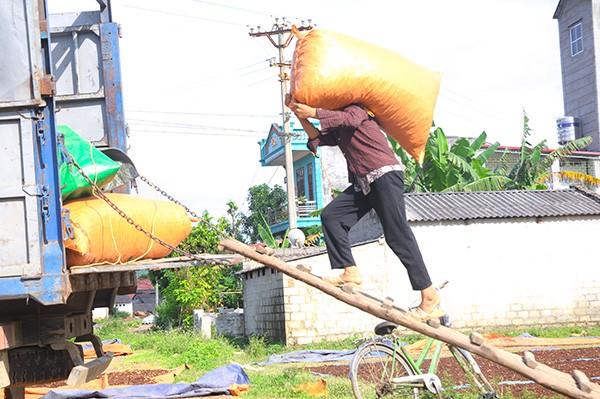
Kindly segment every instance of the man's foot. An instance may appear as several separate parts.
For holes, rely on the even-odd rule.
[[[335,286],[340,286],[346,284],[351,284],[359,287],[362,283],[362,277],[358,271],[357,266],[352,266],[344,268],[344,272],[338,276],[324,277],[323,280]]]
[[[413,307],[408,310],[405,314],[410,317],[417,321],[422,322],[426,322],[431,319],[435,319],[440,318],[446,315],[446,312],[438,307],[433,308],[429,311],[425,311],[419,307]]]
[[[437,292],[433,289],[428,288],[422,291],[422,300],[420,305],[416,307],[410,308],[406,314],[416,320],[423,322],[433,319],[442,317],[447,314],[444,310],[440,309],[440,298]]]

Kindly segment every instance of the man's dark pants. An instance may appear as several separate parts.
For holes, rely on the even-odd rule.
[[[353,185],[349,187],[326,206],[321,215],[323,233],[332,269],[338,269],[350,266],[356,266],[352,253],[348,235],[350,228],[356,224],[362,217],[372,209],[377,213],[383,228],[385,239],[388,245],[406,267],[411,285],[414,290],[423,290],[432,284],[417,243],[406,217],[404,198],[404,174],[400,171],[392,171],[376,179],[371,185],[371,190],[366,196],[361,192],[356,192]]]

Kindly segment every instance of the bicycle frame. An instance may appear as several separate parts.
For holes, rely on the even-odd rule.
[[[424,347],[416,358],[411,355],[407,347],[403,345],[401,337],[395,333],[396,324],[386,321],[378,324],[375,328],[375,333],[378,337],[369,340],[361,345],[351,363],[350,377],[356,398],[362,398],[362,378],[359,372],[363,365],[366,371],[370,370],[366,360],[370,355],[383,358],[381,365],[384,371],[380,378],[373,379],[373,375],[378,375],[379,371],[370,371],[371,376],[364,376],[364,390],[369,393],[374,390],[377,397],[381,397],[396,391],[406,392],[406,389],[413,390],[416,398],[419,391],[424,389],[436,395],[441,399],[442,383],[436,374],[445,344],[467,378],[470,384],[455,387],[460,388],[468,386],[476,387],[483,394],[480,398],[497,398],[496,392],[484,375],[473,357],[468,351],[432,338],[426,341]],[[439,320],[443,326],[451,327],[451,315],[447,314]],[[422,370],[424,363],[433,347],[433,351],[427,371]],[[445,286],[446,282],[436,289],[438,291]],[[392,339],[383,340],[384,335]]]
[[[433,344],[436,340],[432,338],[429,338],[425,346],[418,359],[414,360],[406,347],[402,345],[395,339],[395,348],[399,347],[405,357],[413,369],[417,374],[423,374],[421,367],[422,364],[426,358]],[[443,342],[437,341],[435,350],[432,356],[428,371],[428,374],[435,374],[441,355],[442,345],[443,347]]]
[[[429,338],[426,343],[418,358],[415,360],[409,352],[405,345],[404,347],[399,338],[394,337],[393,344],[395,354],[399,348],[405,358],[415,373],[415,376],[407,377],[392,382],[405,386],[414,386],[415,382],[424,382],[423,376],[435,376],[441,355],[444,343],[433,338]],[[465,358],[469,362],[469,366],[478,374],[481,375],[481,370],[469,352],[463,349],[449,345],[447,346],[452,355],[459,365],[469,380],[473,383],[483,392],[485,392],[485,388],[478,380],[465,362]],[[434,343],[435,343],[435,348],[431,358],[427,373],[423,373],[421,366],[426,359]],[[461,357],[458,352],[463,355]]]

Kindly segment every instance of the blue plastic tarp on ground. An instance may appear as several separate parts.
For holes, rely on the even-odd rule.
[[[343,361],[351,360],[356,350],[302,350],[300,351],[296,351],[283,354],[279,354],[271,355],[266,361],[259,363],[261,365],[302,362],[320,362]]]
[[[284,363],[307,362],[311,363],[324,362],[350,361],[354,355],[357,349],[347,350],[333,350],[323,349],[321,350],[302,350],[290,352],[283,354],[278,354],[272,355],[265,361],[258,364],[260,365],[279,364]],[[390,339],[382,339],[381,342],[389,346],[393,346],[394,344]]]
[[[250,383],[248,376],[240,366],[236,364],[232,364],[218,368],[207,373],[191,384],[186,383],[166,384],[153,384],[134,386],[109,388],[102,390],[53,390],[44,395],[41,399],[84,399],[107,398],[115,399],[138,398],[185,398],[218,395],[229,395],[230,393],[228,388],[235,384],[242,385],[249,385]]]

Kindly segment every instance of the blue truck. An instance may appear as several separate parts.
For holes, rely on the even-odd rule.
[[[113,307],[116,295],[133,293],[137,284],[135,268],[121,267],[72,271],[65,264],[64,225],[68,223],[68,215],[63,211],[59,173],[57,125],[68,125],[100,149],[116,149],[125,153],[127,148],[119,54],[120,27],[112,20],[109,0],[97,0],[98,10],[49,15],[46,0],[3,0],[0,4],[0,234],[0,385],[10,397],[23,397],[25,385],[68,378],[71,383],[79,383],[94,377],[106,368],[111,356],[102,352],[101,343],[93,334],[92,309],[98,307]],[[83,364],[81,346],[72,341],[88,341],[93,343],[99,359]]]

